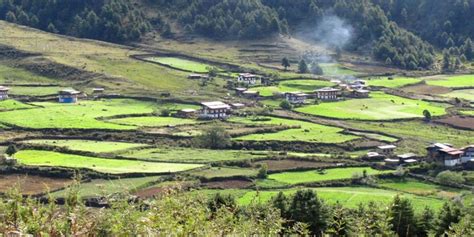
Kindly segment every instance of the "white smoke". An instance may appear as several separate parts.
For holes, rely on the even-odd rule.
[[[323,17],[321,21],[317,25],[315,29],[311,34],[311,38],[312,38],[330,47],[335,48],[340,47],[338,48],[343,48],[348,44],[349,44],[353,37],[354,29],[351,25],[347,23],[342,19],[334,15],[330,14]]]

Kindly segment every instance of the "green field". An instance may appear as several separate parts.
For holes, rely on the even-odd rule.
[[[442,96],[453,98],[465,99],[466,100],[474,101],[474,89],[464,89],[462,90],[455,90],[451,92],[446,94],[442,94]],[[474,78],[473,79],[474,81]],[[474,85],[474,82],[473,83]]]
[[[419,181],[415,179],[409,179],[403,180],[382,180],[379,185],[382,187],[389,188],[395,190],[406,192],[419,195],[424,195],[424,196],[428,195],[447,198],[451,198],[459,194],[459,190],[457,189],[449,188],[434,184],[425,182]]]
[[[333,204],[338,202],[347,207],[352,208],[356,208],[361,203],[367,203],[371,201],[375,202],[381,205],[389,204],[398,193],[403,197],[410,199],[416,211],[421,211],[426,205],[436,210],[440,209],[445,201],[443,200],[430,197],[426,197],[410,194],[401,194],[396,191],[386,190],[374,188],[358,187],[329,187],[327,188],[314,188],[318,195],[320,197],[327,202]],[[239,198],[238,200],[241,205],[247,205],[253,201],[262,202],[270,201],[272,197],[277,195],[279,191],[259,191],[258,194],[254,191],[249,191]],[[285,194],[290,195],[296,192],[298,189],[289,189],[285,190],[282,190]]]
[[[150,57],[152,58],[147,58],[146,60],[170,66],[171,67],[187,71],[199,73],[207,73],[208,69],[211,65],[194,61],[180,58],[172,57]]]
[[[327,117],[343,119],[377,120],[383,120],[407,118],[418,118],[423,117],[423,112],[425,109],[430,111],[433,116],[438,116],[446,114],[445,106],[432,104],[424,101],[404,98],[383,93],[384,92],[371,92],[370,98],[360,99],[353,99],[337,102],[323,103],[316,105],[311,105],[297,108],[296,111],[308,114]]]
[[[105,173],[117,174],[126,173],[157,173],[178,172],[201,167],[201,165],[195,164],[157,163],[159,162],[147,162],[130,160],[108,159],[74,155],[48,151],[30,150],[22,150],[15,154],[15,158],[17,158],[21,164],[33,166],[47,166],[56,167],[79,168],[85,168]]]
[[[213,178],[230,177],[240,176],[253,177],[257,175],[257,170],[248,168],[242,168],[220,167],[212,167],[212,168],[201,170],[193,171],[189,173],[196,176],[198,176],[203,177],[209,179]]]
[[[11,94],[16,95],[36,96],[40,96],[55,95],[61,90],[65,88],[64,87],[54,86],[12,86],[10,92]]]
[[[125,125],[141,127],[153,127],[174,126],[179,125],[194,124],[198,122],[197,120],[172,117],[167,117],[147,116],[143,116],[141,117],[131,117],[116,119],[106,120],[109,122],[122,125]]]
[[[340,64],[336,63],[321,63],[319,64],[323,71],[324,75],[331,76],[336,76],[351,75],[355,75],[359,73],[357,72],[352,70],[341,66]]]
[[[8,99],[6,100],[0,101],[0,111],[8,110],[25,109],[29,108],[33,108],[35,107],[21,102],[10,99]]]
[[[469,110],[471,111],[460,111],[461,114],[465,115],[474,116],[474,110]]]
[[[218,150],[202,149],[192,148],[170,147],[168,148],[155,148],[135,150],[128,151],[120,153],[121,156],[143,159],[149,159],[155,161],[193,163],[208,163],[224,161],[241,160],[245,160],[266,157],[267,152],[230,150]]]
[[[117,193],[121,193],[132,192],[138,189],[144,188],[160,179],[160,176],[149,176],[151,177],[131,178],[127,178],[111,180],[97,179],[90,182],[81,183],[78,187],[79,196],[83,197],[106,196]],[[70,190],[70,188],[66,188],[66,189],[51,193],[52,197],[65,197]]]
[[[318,80],[285,80],[287,81],[282,81],[276,86],[255,87],[251,90],[259,91],[261,96],[268,97],[266,96],[271,96],[277,93],[293,92],[297,91],[306,92],[313,92],[311,91],[324,87],[328,87],[336,85],[328,81]]]
[[[340,143],[359,138],[356,136],[342,134],[343,129],[312,123],[302,121],[270,117],[260,117],[256,121],[254,117],[242,118],[244,117],[232,117],[229,121],[246,124],[263,125],[270,125],[299,126],[299,128],[289,129],[273,133],[252,134],[236,138],[238,140],[263,141],[267,141],[271,140],[278,141],[299,141],[321,143]]]
[[[38,84],[45,84],[53,82],[53,80],[52,79],[36,75],[23,69],[9,66],[4,64],[0,60],[0,83],[5,84],[29,84],[33,83]],[[14,89],[13,87],[10,89]]]
[[[89,101],[82,101],[77,104],[64,104],[52,102],[38,102],[33,104],[40,107],[24,110],[20,110],[4,112],[0,112],[0,122],[11,124],[22,127],[33,128],[71,128],[94,129],[132,129],[136,127],[132,126],[127,126],[104,122],[96,118],[102,117],[129,114],[152,113],[157,106],[150,102],[143,102],[134,100],[122,99],[115,99],[113,100]],[[25,119],[27,118],[36,118],[34,119]]]
[[[438,76],[437,78],[433,79],[428,79],[426,80],[427,84],[436,86],[453,87],[451,88],[462,87],[474,87],[474,75],[459,75],[457,76]]]
[[[369,86],[383,87],[392,88],[396,88],[405,86],[418,83],[422,80],[417,78],[403,77],[394,77],[394,79],[390,80],[388,78],[367,80],[368,87]]]
[[[366,171],[368,175],[372,175],[388,173],[393,171],[381,171],[373,169],[370,167],[354,167],[352,168],[336,168],[326,169],[321,172],[316,170],[305,171],[299,172],[285,172],[272,174],[268,176],[268,179],[274,180],[278,182],[290,184],[296,184],[317,182],[331,180],[345,179],[349,179],[356,175],[361,178],[363,172]]]
[[[135,143],[115,142],[100,141],[86,140],[49,140],[39,139],[37,140],[27,140],[22,142],[24,143],[36,145],[45,145],[52,146],[63,147],[67,148],[71,150],[92,152],[99,153],[105,153],[116,152],[130,149],[135,148],[147,146],[148,145]]]
[[[387,136],[381,134],[364,132],[350,131],[350,133],[359,136],[364,136],[371,139],[388,142],[395,142],[399,140],[398,138]]]

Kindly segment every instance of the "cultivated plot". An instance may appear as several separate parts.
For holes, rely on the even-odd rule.
[[[384,78],[367,80],[367,82],[368,86],[383,87],[392,88],[396,88],[414,84],[421,82],[422,80],[417,78],[405,77],[395,77],[392,79]]]
[[[252,90],[259,91],[261,96],[266,97],[281,93],[298,91],[305,92],[311,92],[315,90],[324,87],[328,87],[336,85],[328,81],[318,80],[286,80],[280,82],[277,86],[273,86],[255,87],[250,89]]]
[[[80,151],[92,152],[97,153],[104,153],[117,152],[135,148],[144,147],[148,145],[144,144],[135,143],[117,142],[99,141],[89,140],[58,140],[50,139],[52,140],[46,139],[36,139],[34,140],[29,140],[23,141],[23,143],[35,145],[45,145],[50,146],[63,147],[67,148],[71,150]]]

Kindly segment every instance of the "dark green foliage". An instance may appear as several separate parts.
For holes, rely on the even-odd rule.
[[[321,236],[324,230],[327,228],[328,224],[329,211],[327,207],[322,200],[320,200],[316,193],[312,190],[300,190],[295,193],[289,206],[288,213],[291,221],[307,223],[310,226],[308,228],[312,235]]]
[[[228,147],[231,143],[231,138],[228,132],[223,128],[219,126],[214,126],[203,132],[205,133],[195,138],[195,140],[198,146],[205,148],[219,149]]]
[[[423,112],[424,120],[427,122],[431,121],[432,116],[430,112],[428,110],[424,110]]]
[[[263,179],[267,178],[268,174],[267,171],[268,173],[268,168],[266,164],[262,164],[260,168],[259,169],[257,176],[257,178],[262,179]]]
[[[287,110],[291,110],[292,109],[292,105],[286,100],[283,100],[280,104],[279,106],[283,109]]]
[[[313,62],[312,64],[311,62],[310,69],[312,74],[319,75],[323,75],[323,70],[317,62]]]
[[[12,145],[9,145],[5,152],[7,155],[11,156],[13,155],[18,151],[16,146],[14,144],[10,144]]]
[[[445,203],[442,208],[439,214],[437,223],[436,224],[436,236],[440,236],[445,234],[449,229],[451,225],[459,222],[461,218],[461,213],[460,209],[456,206],[446,203]]]
[[[333,236],[349,236],[352,230],[353,226],[352,227],[353,221],[351,215],[351,213],[339,203],[337,203],[333,209],[332,213],[332,217],[329,222],[328,233],[329,233]]]
[[[72,1],[42,0],[23,0],[21,1],[11,0],[0,1],[0,19],[5,19],[9,21],[42,29],[50,32],[103,40],[115,42],[134,40],[139,38],[150,29],[150,23],[145,18],[144,13],[134,7],[130,1],[126,0],[94,0]]]
[[[285,69],[285,70],[289,69],[287,68],[291,66],[291,65],[288,59],[289,58],[284,57],[282,60],[281,66],[282,65]]]
[[[301,73],[307,73],[309,71],[307,63],[306,64],[305,60],[302,59],[299,63],[298,66],[298,72]]]
[[[237,208],[237,204],[234,197],[230,195],[223,195],[219,193],[217,193],[213,198],[209,200],[208,206],[211,211],[214,212],[222,208],[227,208],[233,210]]]
[[[457,185],[462,184],[465,182],[465,178],[460,173],[447,170],[447,171],[440,172],[436,177],[437,181],[444,185],[450,186],[451,185]]]
[[[420,237],[424,237],[428,236],[430,232],[434,230],[434,222],[435,218],[433,210],[428,207],[425,207],[422,213],[422,214],[417,217],[417,221],[416,236]]]
[[[390,221],[391,219],[392,230],[398,234],[398,236],[402,237],[413,236],[416,231],[416,222],[413,209],[411,202],[407,199],[401,198],[397,195],[394,199],[390,207],[389,213]]]

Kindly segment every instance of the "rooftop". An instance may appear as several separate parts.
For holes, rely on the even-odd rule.
[[[211,109],[229,109],[230,107],[230,106],[220,101],[214,101],[210,102],[203,102],[200,104]]]
[[[259,77],[257,75],[249,73],[240,73],[239,76],[246,77]]]
[[[341,91],[338,89],[329,87],[326,87],[316,90],[318,92],[332,92]]]
[[[397,157],[401,159],[407,159],[417,157],[417,155],[413,153],[405,153],[407,154],[398,155]]]
[[[189,113],[196,112],[196,110],[194,109],[188,108],[183,109],[179,110],[182,112]]]
[[[0,91],[7,91],[11,89],[9,88],[4,86],[0,86]]]
[[[308,94],[301,92],[286,92],[286,94],[297,96],[308,96]]]
[[[383,146],[378,146],[378,148],[383,150],[386,149],[394,149],[397,147],[394,145],[381,145]]]
[[[79,94],[80,92],[76,90],[72,89],[62,89],[64,90],[60,90],[59,93],[62,94],[73,94],[71,95],[75,94]]]

